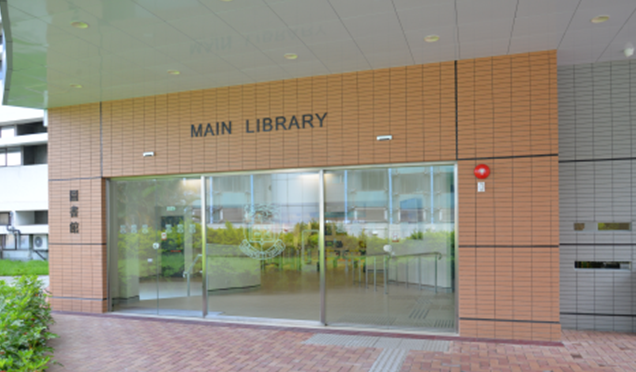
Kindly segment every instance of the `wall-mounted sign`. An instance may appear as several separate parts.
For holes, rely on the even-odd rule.
[[[323,127],[325,118],[328,116],[326,112],[323,114],[312,114],[294,115],[290,117],[282,116],[278,116],[273,118],[265,117],[250,121],[248,118],[245,122],[245,133],[256,133],[263,132],[309,129],[316,127]],[[191,137],[201,137],[225,135],[226,134],[231,135],[233,130],[231,121],[226,122],[221,122],[203,124],[191,125]]]

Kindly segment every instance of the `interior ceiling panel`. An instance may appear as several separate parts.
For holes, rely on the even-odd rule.
[[[8,76],[3,102],[8,105],[43,108],[225,86],[381,68],[556,49],[560,65],[626,59],[623,50],[636,42],[636,0],[253,0],[8,0],[2,15],[10,50]],[[601,15],[610,16],[605,23],[592,23],[592,18]],[[424,41],[428,35],[439,35],[437,43]],[[73,27],[73,22],[86,22],[87,28]]]

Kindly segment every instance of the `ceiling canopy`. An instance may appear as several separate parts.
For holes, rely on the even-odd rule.
[[[635,1],[631,0],[0,0],[5,34],[7,73],[4,105],[44,108],[259,82],[444,61],[557,49],[559,65],[625,59],[623,52],[630,42],[636,43]]]

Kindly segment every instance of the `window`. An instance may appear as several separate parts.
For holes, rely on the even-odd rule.
[[[6,166],[6,149],[4,149],[0,148],[0,167],[2,167]]]
[[[427,178],[423,177],[422,174],[415,173],[413,174],[407,174],[401,175],[396,179],[399,183],[400,187],[400,193],[403,194],[420,193],[425,190],[426,184],[431,182]]]
[[[357,189],[361,191],[383,191],[388,189],[387,182],[388,184],[388,174],[386,170],[361,170],[351,174],[354,180],[354,184]]]
[[[37,145],[35,146],[25,146],[23,149],[23,164],[28,165],[47,164],[47,145]]]
[[[36,225],[47,224],[48,224],[48,211],[35,211],[34,214],[34,222]]]
[[[3,139],[15,137],[15,127],[13,126],[8,126],[6,127],[1,127],[0,130],[0,138],[4,138]]]
[[[7,148],[6,159],[6,166],[17,166],[22,165],[22,156],[21,149],[19,148],[9,148],[8,150]]]
[[[20,234],[19,245],[20,246],[15,248],[24,249],[29,249],[31,240],[30,237],[32,236],[28,235]]]
[[[0,225],[9,225],[10,223],[10,212],[0,212]]]
[[[22,124],[17,126],[17,134],[18,136],[25,135],[41,133],[46,133],[47,131],[47,127],[43,126],[43,122],[36,122],[38,123],[26,124]]]
[[[5,234],[4,245],[5,243],[4,248],[7,249],[15,249],[15,236],[12,234],[7,234],[6,236]]]
[[[249,177],[243,176],[237,176],[233,177],[216,177],[213,179],[214,185],[214,192],[244,192],[249,190],[250,186]]]

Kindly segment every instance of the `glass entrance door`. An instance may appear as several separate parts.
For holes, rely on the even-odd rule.
[[[131,311],[140,313],[191,316],[201,316],[201,268],[200,179],[174,179],[120,181],[111,183],[110,255],[110,295],[113,309],[117,311]]]
[[[157,308],[158,314],[184,316],[201,316],[202,281],[201,258],[202,247],[201,240],[201,178],[184,178],[182,179],[158,179],[155,184],[155,223],[159,246],[156,250],[157,274]]]
[[[208,177],[206,182],[207,196],[207,277],[209,317],[239,317],[318,321],[320,305],[320,283],[318,269],[318,236],[319,214],[318,173],[281,173]]]
[[[207,310],[208,316],[220,319],[259,318],[322,322],[334,326],[357,326],[454,332],[455,327],[455,166],[431,166],[360,168],[324,171],[322,189],[320,172],[284,172],[220,175],[191,178],[169,178],[110,181],[109,257],[110,295],[113,310],[181,316],[199,316]],[[322,221],[325,235],[320,235]]]
[[[327,260],[326,303],[327,323],[331,325],[351,325],[388,328],[427,329],[433,331],[455,331],[455,302],[453,277],[454,253],[454,166],[437,166],[433,167],[420,167],[357,169],[325,172],[325,248]]]
[[[156,185],[156,180],[113,181],[110,185],[109,258],[109,295],[111,299],[111,306],[114,311],[125,311],[157,315],[158,288],[157,284],[159,269],[158,253],[160,236],[157,226],[155,209],[156,201],[155,195]]]

